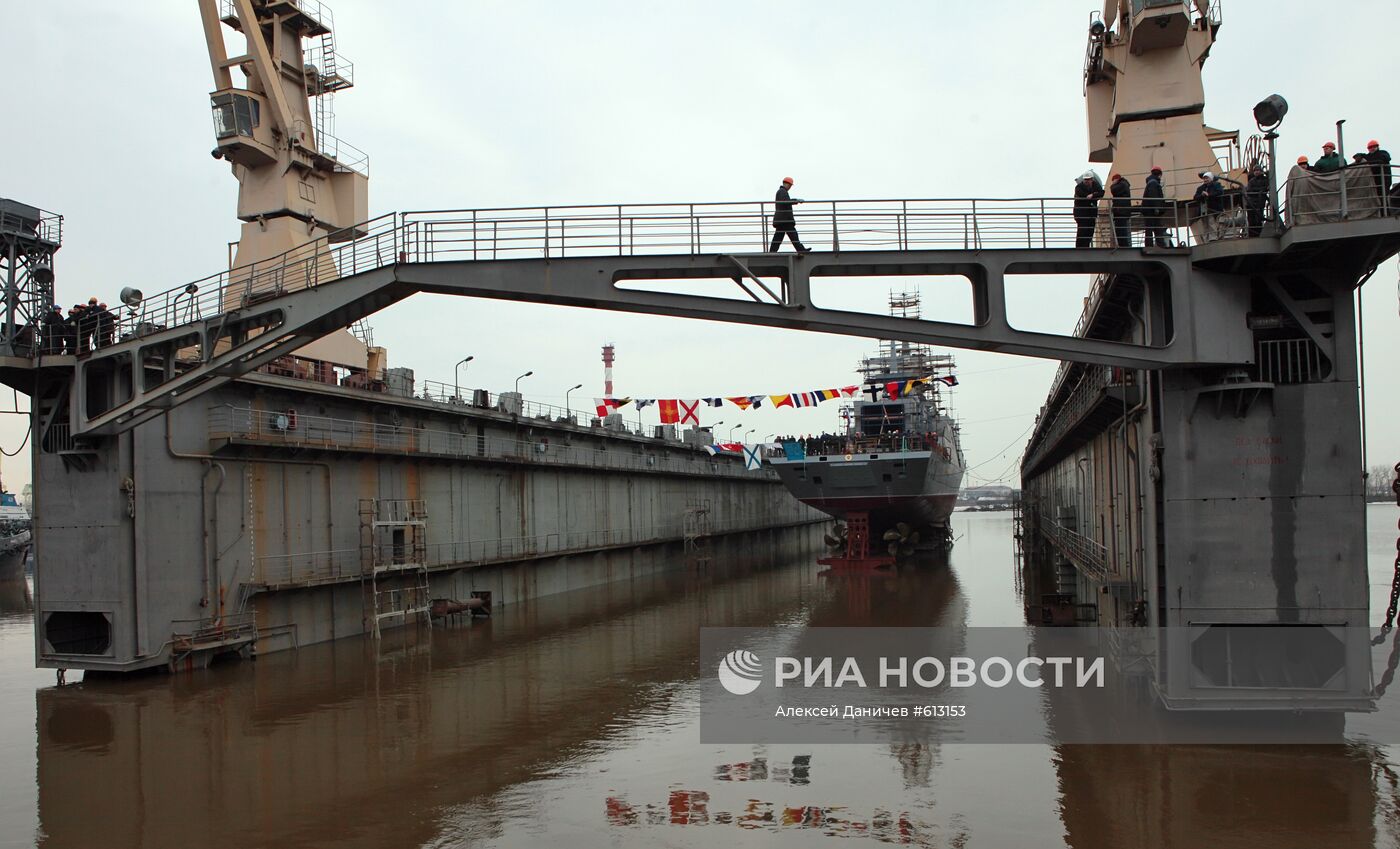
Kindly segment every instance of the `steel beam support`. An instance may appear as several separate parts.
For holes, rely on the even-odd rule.
[[[799,256],[772,254],[638,256],[402,263],[324,283],[189,325],[171,328],[105,348],[77,361],[72,408],[74,435],[116,434],[252,370],[313,339],[339,329],[417,291],[622,311],[887,339],[1136,368],[1159,368],[1248,363],[1253,355],[1244,321],[1248,292],[1232,290],[1233,276],[1194,271],[1186,253],[1153,255],[1085,249],[1017,250],[869,251]],[[1016,274],[1083,274],[1087,278],[1100,273],[1134,275],[1146,282],[1150,327],[1174,327],[1172,338],[1152,338],[1147,345],[1020,330],[1011,327],[1007,317],[1006,276]],[[966,277],[973,291],[974,319],[970,324],[896,317],[818,308],[811,299],[811,278],[920,276],[953,275]],[[733,279],[736,266],[753,280],[765,276],[783,280],[782,294],[769,303],[624,288],[629,280]],[[145,389],[148,353],[161,353],[170,367],[176,349],[201,344],[203,362]],[[88,412],[88,383],[129,368],[131,395],[111,408]]]

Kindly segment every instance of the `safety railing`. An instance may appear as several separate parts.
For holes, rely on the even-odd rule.
[[[1048,539],[1072,562],[1091,577],[1101,582],[1106,582],[1110,576],[1108,552],[1104,545],[1056,522],[1047,520],[1041,526]]]
[[[431,380],[425,380],[417,383],[413,396],[405,396],[452,406],[468,406],[482,409],[503,410],[502,394]],[[585,422],[596,417],[592,404],[580,396],[577,405],[563,406],[521,400],[519,417],[552,421],[576,420]],[[391,387],[390,394],[398,394]]]
[[[258,557],[253,582],[272,586],[298,584],[307,585],[322,583],[335,583],[362,577],[366,574],[360,548],[290,554],[268,555]]]
[[[225,645],[229,643],[253,639],[258,634],[253,612],[246,612],[196,619],[173,620],[171,644],[176,653],[194,651],[206,646]]]
[[[6,200],[0,200],[0,232],[18,234],[56,247],[61,245],[63,216]]]
[[[535,557],[575,553],[611,547],[654,544],[682,540],[687,532],[684,520],[625,528],[605,528],[573,532],[550,532],[523,536],[443,541],[426,545],[426,566],[429,570],[477,566]],[[367,554],[359,548],[259,556],[252,582],[268,587],[308,586],[357,580],[370,577]],[[765,529],[771,525],[726,525],[726,533]]]
[[[1033,467],[1068,434],[1102,398],[1104,390],[1113,384],[1116,369],[1103,365],[1086,365],[1078,381],[1066,401],[1055,410],[1049,421],[1038,425],[1027,444],[1023,468]]]
[[[1322,381],[1330,374],[1331,365],[1322,351],[1311,339],[1260,340],[1256,342],[1256,362],[1260,381],[1279,384],[1289,384]]]
[[[1330,172],[1317,172],[1295,166],[1279,185],[1284,223],[1289,227],[1373,218],[1396,214],[1400,199],[1394,193],[1394,175],[1392,165],[1352,163]]]
[[[369,171],[369,157],[367,153],[332,134],[323,130],[316,138],[317,145],[320,153],[336,160],[336,171],[352,171],[368,177]]]
[[[723,462],[699,451],[683,451],[674,443],[668,443],[663,451],[639,442],[604,448],[570,444],[541,436],[527,441],[495,435],[421,428],[312,415],[292,416],[285,412],[223,406],[210,409],[209,438],[213,441],[232,441],[277,447],[291,447],[361,453],[458,458],[623,471],[643,471],[719,477],[749,478],[762,473],[746,471],[737,458]]]
[[[71,432],[71,425],[67,422],[54,422],[46,429],[41,441],[41,452],[50,454],[76,450],[76,441]]]
[[[387,214],[358,225],[310,241],[269,259],[221,272],[146,298],[119,317],[119,340],[135,338],[172,327],[184,326],[299,289],[313,287],[347,276],[393,264],[398,248],[399,227],[396,214]]]
[[[294,11],[327,30],[333,29],[333,11],[320,0],[271,0],[266,5],[278,12]],[[228,21],[237,20],[237,5],[235,0],[219,0],[219,10],[221,19]]]
[[[399,262],[467,261],[682,254],[758,254],[769,250],[774,232],[775,205],[767,201],[681,204],[606,205],[421,211],[385,215],[312,241],[270,259],[216,274],[150,297],[121,318],[121,339],[190,323],[301,288],[311,287]],[[1081,241],[1071,198],[998,199],[822,200],[802,203],[795,214],[796,228],[806,246],[823,251],[942,249],[978,250],[1072,248]],[[1231,187],[1210,209],[1196,203],[1167,203],[1161,210],[1145,210],[1138,198],[1115,210],[1109,197],[1096,204],[1091,246],[1113,247],[1120,232],[1137,248],[1149,237],[1173,247],[1188,247],[1201,242],[1257,235],[1274,217],[1265,195]],[[1378,188],[1367,194],[1363,182],[1374,173],[1370,165],[1345,168],[1347,189],[1319,187],[1290,179],[1281,191],[1287,199],[1282,221],[1288,226],[1328,219],[1332,213],[1316,208],[1335,195],[1337,220],[1375,215],[1388,207]],[[347,167],[360,161],[348,156]]]
[[[403,220],[414,232],[404,243],[409,261],[486,260],[604,255],[620,256],[767,252],[773,239],[775,206],[772,202],[715,203],[506,208],[403,213]],[[804,245],[819,250],[992,249],[1074,247],[1076,234],[1072,200],[1067,198],[991,199],[824,200],[803,202],[795,211],[796,228]]]

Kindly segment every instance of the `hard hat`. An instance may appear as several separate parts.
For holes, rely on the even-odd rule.
[[[1323,149],[1335,149],[1335,144],[1330,141],[1323,143]]]
[[[1368,141],[1367,145],[1368,149],[1371,148],[1378,148],[1379,144],[1378,140],[1374,139]]]
[[[1157,173],[1159,174],[1163,172],[1163,168],[1159,165],[1155,165],[1150,169],[1152,173]]]
[[[1297,164],[1301,165],[1305,165],[1309,163],[1309,158],[1305,155],[1300,155],[1297,160]]]
[[[1088,170],[1081,175],[1079,179],[1082,181],[1094,181],[1098,180],[1098,176],[1093,170]]]
[[[1199,176],[1203,179],[1209,180],[1213,180],[1216,176],[1210,171],[1202,171]]]
[[[793,184],[794,182],[793,178],[789,177],[784,177],[782,181],[785,184]]]

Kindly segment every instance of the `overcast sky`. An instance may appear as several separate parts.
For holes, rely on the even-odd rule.
[[[796,177],[795,195],[811,198],[1064,197],[1087,164],[1081,74],[1090,2],[1013,0],[985,5],[940,2],[824,3],[567,3],[332,0],[339,53],[354,62],[356,87],[336,99],[337,135],[371,154],[370,214],[417,209],[771,198],[781,176]],[[68,304],[96,295],[110,303],[125,284],[156,292],[218,271],[237,232],[236,185],[226,164],[212,160],[211,75],[194,0],[106,3],[53,0],[9,10],[0,37],[11,103],[0,145],[0,194],[64,214],[64,245],[56,261],[58,302]],[[372,318],[377,343],[389,348],[390,363],[450,384],[456,360],[475,355],[462,383],[501,392],[527,369],[526,398],[557,404],[575,383],[574,407],[601,393],[600,345],[616,343],[618,395],[681,397],[779,392],[845,385],[872,340],[421,294]],[[1317,151],[1345,117],[1348,154],[1376,135],[1392,151],[1400,150],[1400,123],[1390,91],[1398,68],[1392,27],[1351,24],[1390,20],[1394,2],[1350,2],[1323,7],[1300,0],[1231,0],[1206,72],[1207,124],[1252,131],[1251,105],[1275,91],[1291,102],[1279,150],[1287,160]],[[1057,365],[1051,361],[957,351],[962,385],[952,394],[974,483],[1015,480],[1018,454]],[[1394,363],[1400,362],[1395,262],[1389,262],[1365,288],[1370,462],[1400,460]],[[1070,331],[1087,284],[1077,280],[1011,291],[1013,325]],[[837,403],[810,411],[705,410],[721,435],[835,430]],[[966,299],[928,285],[925,317],[963,309]],[[6,487],[17,492],[30,478],[28,448],[3,468]],[[0,447],[14,453],[25,433],[21,416],[0,419]],[[877,281],[857,296],[870,310],[882,310],[891,284]]]

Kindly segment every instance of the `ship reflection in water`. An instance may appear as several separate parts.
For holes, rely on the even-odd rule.
[[[1012,625],[1020,610],[1011,590],[1012,544],[1008,514],[956,514],[952,563],[925,563],[896,573],[819,577],[820,530],[765,537],[744,547],[718,547],[708,572],[680,569],[645,580],[590,589],[497,611],[495,618],[388,636],[379,647],[357,638],[178,677],[90,681],[37,692],[39,844],[46,847],[225,846],[751,846],[871,845],[1036,847],[1325,846],[1398,845],[1400,782],[1387,750],[1353,744],[1302,747],[918,745],[700,745],[697,700],[699,626]]]

